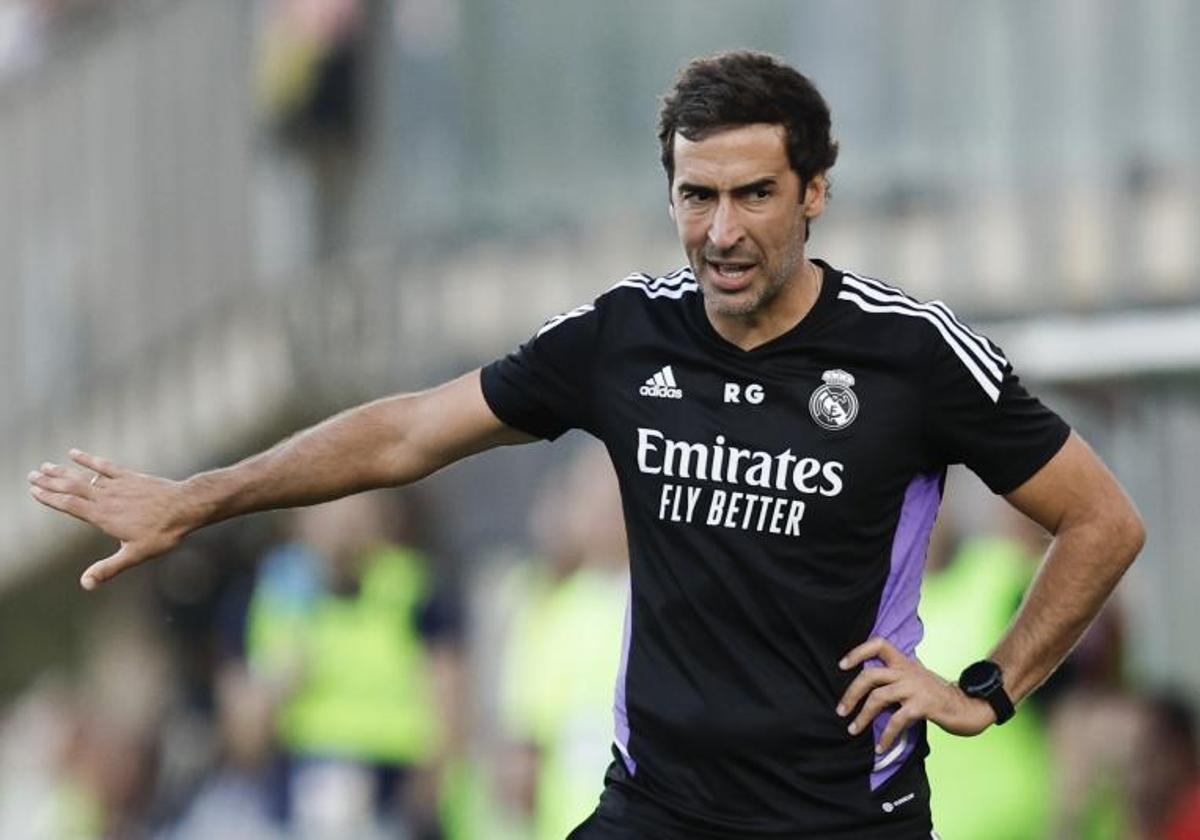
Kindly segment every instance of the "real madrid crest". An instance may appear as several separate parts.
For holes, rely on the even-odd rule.
[[[814,390],[809,402],[810,413],[817,424],[828,430],[839,430],[848,427],[856,418],[859,408],[858,398],[852,389],[856,379],[850,374],[839,369],[825,371],[822,375],[823,385]]]

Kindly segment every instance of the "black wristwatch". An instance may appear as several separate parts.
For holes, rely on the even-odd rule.
[[[1001,670],[997,664],[989,660],[981,660],[967,667],[959,677],[958,684],[961,690],[968,696],[983,699],[991,705],[995,713],[997,726],[1011,719],[1015,712],[1014,706],[1004,688]]]

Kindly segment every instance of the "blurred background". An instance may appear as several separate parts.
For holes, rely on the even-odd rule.
[[[594,806],[609,751],[612,691],[626,593],[624,540],[611,472],[595,444],[580,437],[483,455],[409,489],[222,525],[197,534],[170,557],[90,596],[76,587],[78,572],[113,546],[27,497],[25,472],[77,445],[138,468],[178,477],[244,456],[333,411],[384,393],[425,387],[504,353],[552,315],[587,301],[632,270],[662,273],[680,265],[654,133],[658,96],[689,57],[739,46],[775,51],[812,77],[830,103],[841,148],[830,207],[814,229],[810,253],[946,301],[1000,344],[1034,388],[1091,441],[1139,503],[1151,534],[1145,551],[1073,658],[1009,726],[968,742],[931,735],[935,822],[945,837],[1200,837],[1194,716],[1200,700],[1200,563],[1200,123],[1200,5],[1186,0],[807,2],[468,0],[0,0],[0,794],[2,838],[561,837]],[[1026,587],[1046,537],[1010,516],[969,473],[956,472],[930,557],[923,603],[925,662],[951,676],[999,637]]]

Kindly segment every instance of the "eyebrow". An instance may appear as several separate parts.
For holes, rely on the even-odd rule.
[[[732,193],[739,197],[752,194],[761,190],[776,186],[776,179],[773,177],[764,177],[744,185],[739,186],[732,188]]]
[[[777,184],[777,179],[771,175],[733,188],[729,191],[735,196],[740,197],[752,194],[760,190],[773,187]],[[715,187],[687,182],[682,182],[676,185],[677,193],[695,193],[699,194],[719,192]]]

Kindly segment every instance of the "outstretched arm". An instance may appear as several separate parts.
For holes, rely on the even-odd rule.
[[[1039,686],[1077,643],[1143,545],[1145,534],[1138,512],[1110,472],[1082,439],[1073,433],[1060,451],[1038,472],[1005,499],[1054,535],[1054,539],[1012,625],[989,657],[1001,667],[1006,691],[1015,704]],[[850,724],[852,734],[861,731],[885,708],[899,706],[880,740],[879,751],[886,751],[903,729],[920,718],[931,720],[952,734],[975,735],[996,720],[988,702],[966,696],[959,688],[908,658],[885,639],[873,638],[852,650],[840,664],[849,670],[874,657],[882,660],[884,668],[865,668],[852,682],[838,706],[838,714],[848,715],[861,703],[862,707]]]
[[[508,427],[495,417],[483,397],[478,369],[428,391],[384,398],[344,411],[236,465],[201,473],[179,482],[128,470],[104,459],[73,449],[70,458],[89,472],[48,463],[28,475],[31,493],[38,501],[95,526],[121,541],[119,551],[87,568],[80,581],[89,590],[126,569],[171,550],[187,533],[206,525],[253,511],[313,504],[369,489],[410,483],[464,457],[497,446],[532,441],[533,437]]]

